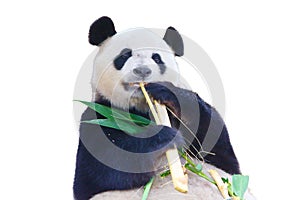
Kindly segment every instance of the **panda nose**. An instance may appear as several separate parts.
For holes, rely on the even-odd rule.
[[[133,68],[133,73],[138,76],[144,78],[145,78],[151,75],[152,72],[151,69],[150,69],[146,66],[141,66],[139,67],[138,67],[134,69]]]

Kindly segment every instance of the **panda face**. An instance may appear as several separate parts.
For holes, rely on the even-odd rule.
[[[152,55],[151,55],[151,51],[147,52],[138,51],[134,52],[134,56],[131,49],[125,48],[120,53],[115,59],[114,62],[116,69],[121,70],[124,65],[127,61],[129,59],[133,56],[135,57],[136,62],[132,63],[135,65],[139,65],[133,70],[134,74],[142,78],[145,78],[151,75],[151,71],[152,72],[146,64],[144,60],[146,60],[150,55],[152,59],[159,67],[160,69],[160,73],[162,74],[166,71],[166,66],[161,57],[159,53],[152,53]],[[151,64],[153,63],[148,63]]]
[[[166,79],[165,75],[167,68],[166,64],[162,57],[163,57],[162,52],[149,49],[150,50],[132,50],[127,48],[122,50],[120,54],[116,57],[114,61],[114,65],[117,70],[122,70],[122,73],[124,73],[123,84],[125,90],[130,90],[134,89],[137,83],[142,82],[149,82],[158,81],[158,77],[162,81],[165,77]]]
[[[139,82],[151,82],[166,81],[174,83],[176,85],[179,79],[179,73],[177,64],[175,58],[174,52],[166,42],[159,36],[149,30],[142,28],[134,29],[121,33],[119,33],[108,39],[100,45],[98,54],[96,55],[94,63],[92,83],[95,98],[100,95],[110,101],[114,106],[125,109],[132,107],[134,107],[142,112],[147,108],[145,100],[141,92],[138,92]]]

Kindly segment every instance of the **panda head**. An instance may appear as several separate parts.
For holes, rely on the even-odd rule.
[[[146,110],[144,97],[138,89],[138,82],[150,82],[167,81],[176,84],[179,78],[179,73],[177,64],[175,60],[175,56],[183,56],[183,41],[179,33],[171,26],[167,29],[163,38],[152,32],[148,29],[142,28],[131,29],[117,34],[111,19],[107,17],[101,17],[91,25],[89,33],[89,40],[90,44],[98,46],[99,49],[94,61],[92,81],[91,82],[93,90],[94,100],[100,97],[110,101],[112,105],[124,109],[133,108],[142,111]]]

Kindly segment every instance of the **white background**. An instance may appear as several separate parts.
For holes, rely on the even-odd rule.
[[[207,52],[217,67],[224,85],[226,97],[226,121],[243,172],[250,175],[250,185],[258,199],[296,199],[299,195],[299,188],[297,184],[299,164],[299,141],[298,143],[300,102],[299,92],[300,42],[300,7],[297,1],[196,1],[155,1],[140,1],[102,1],[58,1],[9,1],[0,3],[0,89],[1,93],[0,114],[1,119],[0,162],[0,199],[72,199],[72,184],[78,138],[72,112],[73,89],[77,75],[84,60],[96,48],[88,44],[87,35],[90,24],[100,16],[107,15],[113,19],[117,30],[121,31],[133,27],[147,27],[164,28],[171,25],[196,42]]]

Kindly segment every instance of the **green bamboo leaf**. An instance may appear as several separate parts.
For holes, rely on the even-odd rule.
[[[116,115],[115,117],[132,122],[143,125],[155,124],[155,123],[148,119],[138,115],[127,112],[117,109],[113,108],[112,111],[113,114]]]
[[[130,116],[132,120],[136,123],[146,125],[154,125],[156,124],[152,121],[144,117],[134,114],[130,113]]]
[[[222,177],[221,180],[222,178],[223,183],[231,184],[229,182],[229,179],[227,178]]]
[[[148,119],[141,116],[123,111],[115,108],[111,108],[107,106],[102,105],[97,103],[84,101],[78,100],[74,100],[84,104],[93,110],[100,114],[109,119],[113,119],[115,118],[130,122],[132,123],[133,122],[137,124],[144,125],[155,124],[154,122]]]
[[[230,183],[228,178],[226,178],[222,177],[222,181],[227,184],[227,187],[229,195],[230,196],[232,197],[235,196],[233,192],[231,183]]]
[[[112,112],[114,116],[114,118],[120,119],[128,122],[137,124],[143,126],[151,124],[154,124],[154,122],[152,122],[152,121],[145,118],[141,116],[130,113],[125,112],[120,110],[113,109]]]
[[[232,178],[232,187],[233,193],[242,199],[243,199],[243,197],[248,187],[249,180],[249,176],[239,175],[233,175]]]
[[[93,119],[95,120],[81,121],[84,123],[94,124],[106,127],[113,128],[115,129],[124,131],[128,133],[129,134],[136,134],[141,133],[144,129],[145,128],[136,125],[128,124],[128,123],[121,120],[116,121],[111,119]]]
[[[149,182],[145,185],[144,190],[143,197],[142,195],[142,200],[147,200],[147,199],[149,195],[150,190],[154,180],[154,177],[152,177]]]
[[[196,166],[196,164],[188,157],[186,153],[185,153],[183,148],[179,149],[178,150],[179,155],[187,161],[187,163],[189,163],[194,169]]]
[[[210,182],[216,185],[216,182],[210,178],[204,173],[201,171],[199,171],[189,163],[186,163],[185,166],[186,169],[205,179]]]
[[[195,168],[196,170],[200,172],[201,170],[202,172],[202,165],[200,163],[196,165]]]
[[[116,129],[121,130],[115,121],[110,119],[94,119],[96,120],[82,121],[80,122],[85,123],[86,123],[99,125],[107,127]]]
[[[170,175],[171,173],[171,171],[170,170],[166,170],[166,171],[161,173],[160,176],[161,178],[165,178],[165,177]]]
[[[142,127],[137,125],[133,123],[129,123],[125,121],[119,120],[116,121],[116,122],[120,129],[121,130],[127,132],[129,134],[138,134],[144,131],[146,127]]]
[[[110,108],[106,106],[92,102],[83,101],[79,100],[74,100],[80,102],[84,104],[93,110],[97,112],[105,117],[109,119],[113,119],[113,117],[112,112]]]

